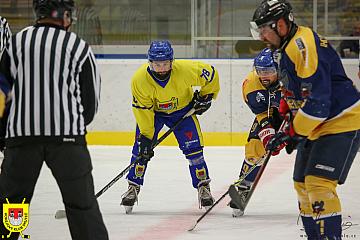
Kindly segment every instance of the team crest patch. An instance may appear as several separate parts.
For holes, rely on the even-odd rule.
[[[14,233],[20,233],[21,237],[24,239],[29,239],[30,235],[23,234],[22,232],[27,228],[29,221],[29,204],[25,203],[25,198],[24,198],[22,203],[17,203],[15,204],[9,203],[8,199],[6,198],[7,203],[3,203],[3,223],[5,227],[10,233],[7,235],[1,235],[1,238],[4,239],[10,238],[11,234]]]
[[[158,109],[161,110],[172,110],[177,109],[178,101],[178,99],[174,97],[172,97],[171,100],[170,100],[163,102],[159,102],[158,105]]]
[[[202,180],[206,180],[207,178],[207,174],[205,169],[204,167],[200,169],[197,169],[196,167],[196,175],[197,179]]]
[[[146,166],[145,165],[137,164],[136,163],[135,170],[135,174],[136,178],[142,178],[144,174]]]

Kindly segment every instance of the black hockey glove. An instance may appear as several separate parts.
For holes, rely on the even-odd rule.
[[[151,140],[143,135],[141,134],[139,134],[137,142],[138,140],[139,152],[139,157],[141,158],[141,162],[145,164],[146,163],[154,156],[154,152],[152,148],[152,140]]]
[[[293,127],[293,121],[292,123],[293,118],[291,112],[288,112],[285,117],[285,122],[284,126],[280,128],[278,132],[274,135],[267,145],[266,150],[274,151],[280,147],[278,146],[285,145],[286,153],[291,154],[293,151],[301,141],[305,139],[306,138],[297,134],[296,133]]]
[[[194,93],[194,95],[191,103],[193,108],[195,109],[195,114],[200,115],[202,114],[210,108],[212,102],[213,94],[208,94],[204,96],[200,96],[200,93],[197,89]]]
[[[3,154],[4,153],[5,147],[5,139],[2,137],[0,137],[0,150]]]

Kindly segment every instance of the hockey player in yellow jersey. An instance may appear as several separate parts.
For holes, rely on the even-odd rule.
[[[248,140],[245,146],[245,158],[243,162],[240,174],[239,179],[243,177],[254,164],[257,166],[245,177],[243,181],[239,182],[236,186],[242,201],[242,209],[236,206],[236,204],[231,201],[230,206],[233,210],[233,217],[238,217],[243,215],[247,196],[252,185],[259,171],[266,153],[265,148],[271,138],[275,135],[275,131],[280,127],[281,119],[278,110],[281,94],[280,94],[277,70],[278,68],[274,58],[275,53],[268,48],[264,48],[254,60],[254,68],[246,77],[243,83],[242,88],[243,98],[245,102],[251,110],[256,116],[250,130]],[[275,151],[273,151],[273,155],[277,155],[283,146],[281,146]]]
[[[199,61],[185,60],[174,60],[172,45],[167,41],[153,41],[150,46],[148,53],[149,62],[141,66],[132,77],[131,88],[133,97],[132,108],[137,124],[135,141],[132,152],[131,163],[139,156],[143,160],[131,169],[127,177],[129,184],[128,190],[123,196],[121,204],[125,207],[126,213],[131,213],[134,204],[137,200],[140,188],[143,184],[148,162],[154,154],[151,148],[152,143],[157,139],[159,132],[164,125],[171,127],[188,112],[191,108],[195,108],[195,114],[203,114],[211,105],[212,99],[216,98],[220,89],[218,73],[213,66]],[[193,187],[197,189],[200,207],[209,207],[214,203],[210,190],[210,177],[203,154],[203,138],[199,123],[196,115],[188,117],[174,130],[174,134],[182,151],[189,162],[189,168]],[[201,87],[200,91],[193,91],[193,86]]]
[[[327,239],[336,240],[341,239],[342,232],[341,225],[341,204],[336,189],[337,185],[344,183],[360,145],[360,94],[346,74],[339,56],[329,42],[307,27],[295,25],[291,4],[286,0],[268,0],[262,2],[256,10],[251,25],[252,35],[269,44],[280,51],[280,80],[282,87],[283,100],[279,108],[281,113],[285,115],[288,122],[285,128],[270,141],[268,147],[269,151],[279,144],[287,143],[287,149],[297,147],[297,152],[293,178],[294,186],[298,196],[299,208],[303,223],[308,239]]]

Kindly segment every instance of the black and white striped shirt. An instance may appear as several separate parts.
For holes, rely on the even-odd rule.
[[[0,16],[0,56],[1,58],[1,54],[5,47],[11,35],[11,33],[9,25],[5,17]]]
[[[6,76],[12,87],[11,105],[8,115],[6,138],[33,136],[48,136],[52,137],[63,136],[82,136],[86,134],[86,125],[92,121],[97,109],[100,96],[100,76],[94,55],[89,45],[75,34],[64,30],[60,27],[48,24],[40,24],[26,28],[12,37],[9,46],[3,54],[0,64],[0,71]]]

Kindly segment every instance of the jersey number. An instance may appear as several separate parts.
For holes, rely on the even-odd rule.
[[[202,69],[202,74],[199,76],[202,77],[207,81],[209,81],[210,73],[208,70],[204,69]]]

